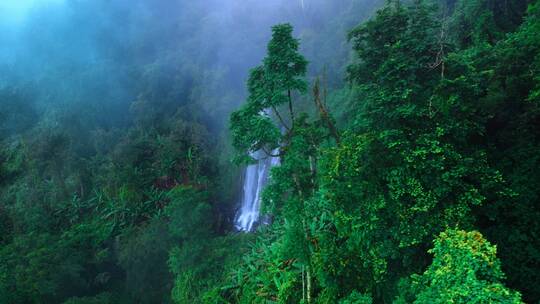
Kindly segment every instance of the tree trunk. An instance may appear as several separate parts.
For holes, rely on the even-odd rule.
[[[314,86],[313,91],[314,97],[314,101],[322,120],[326,123],[328,129],[338,145],[340,142],[340,138],[339,133],[333,121],[332,120],[328,111],[324,105],[321,100],[320,93],[320,84],[319,79],[317,79]]]
[[[311,273],[309,265],[306,273],[307,281],[307,302],[308,304],[311,303]]]
[[[294,125],[294,114],[292,100],[291,92],[292,91],[288,90],[288,98],[289,108],[291,119],[291,124]]]

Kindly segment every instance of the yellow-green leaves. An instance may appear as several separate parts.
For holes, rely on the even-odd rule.
[[[403,289],[397,303],[413,303],[417,304],[438,303],[472,304],[486,303],[521,304],[520,294],[505,287],[502,283],[504,276],[500,268],[500,263],[496,256],[496,247],[492,245],[477,231],[468,232],[461,230],[448,230],[441,233],[435,241],[435,247],[429,251],[434,257],[432,264],[422,275],[412,275],[408,288]]]

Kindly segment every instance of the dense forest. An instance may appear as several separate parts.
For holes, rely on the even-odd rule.
[[[0,303],[120,304],[171,303],[246,304],[250,303],[357,304],[382,303],[540,303],[540,0],[133,0],[4,0],[0,7],[0,263]],[[235,226],[247,167],[267,159],[276,159],[260,197],[260,219],[246,232]]]

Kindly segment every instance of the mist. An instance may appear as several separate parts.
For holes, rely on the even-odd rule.
[[[303,45],[303,51],[308,59],[317,63],[310,65],[311,74],[332,73],[330,79],[335,82],[342,78],[342,69],[348,59],[349,47],[346,42],[346,33],[354,24],[368,16],[375,8],[378,1],[366,0],[313,1],[258,0],[150,1],[136,0],[96,1],[54,0],[14,1],[0,3],[0,27],[3,33],[0,43],[0,87],[32,94],[31,103],[41,113],[61,110],[76,113],[80,111],[100,113],[90,123],[98,127],[118,126],[129,124],[131,120],[129,106],[138,99],[152,104],[161,105],[164,112],[173,112],[180,107],[195,109],[185,111],[186,115],[202,120],[214,128],[222,128],[229,112],[243,102],[245,81],[250,68],[255,67],[263,57],[271,26],[278,23],[289,22],[294,25]]]

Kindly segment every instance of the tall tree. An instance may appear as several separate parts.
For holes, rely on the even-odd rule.
[[[242,108],[231,115],[231,128],[233,139],[233,144],[244,160],[249,159],[252,154],[260,150],[264,150],[268,154],[283,143],[292,134],[296,118],[294,108],[293,95],[297,93],[304,94],[307,89],[307,83],[304,78],[307,67],[307,60],[298,52],[299,41],[292,37],[293,27],[289,24],[283,24],[272,27],[272,37],[268,45],[268,52],[261,66],[254,68],[250,73],[248,84],[249,96],[246,103]],[[284,116],[281,112],[284,105],[288,107],[289,117]],[[280,123],[276,124],[268,114],[273,114]],[[286,131],[282,137],[282,128]]]

